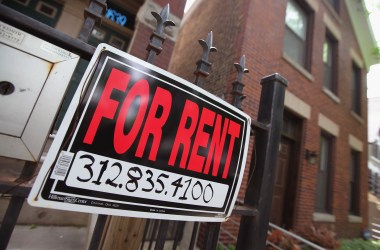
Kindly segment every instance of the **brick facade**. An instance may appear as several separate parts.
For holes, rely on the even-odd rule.
[[[300,146],[298,156],[298,173],[293,214],[292,229],[300,231],[309,226],[333,225],[339,237],[359,237],[363,229],[367,228],[367,174],[367,126],[366,69],[362,64],[361,77],[361,116],[354,115],[351,109],[351,101],[352,63],[354,59],[364,60],[350,19],[345,1],[340,1],[339,11],[335,12],[327,1],[302,1],[311,8],[313,13],[311,29],[310,54],[310,72],[304,73],[283,57],[283,46],[285,26],[286,1],[270,1],[242,0],[221,2],[217,0],[200,0],[185,18],[174,51],[169,70],[190,81],[194,81],[195,62],[200,58],[202,50],[197,43],[197,39],[205,39],[208,32],[212,30],[214,35],[214,46],[218,48],[218,53],[211,53],[209,61],[213,63],[210,76],[204,85],[206,89],[218,96],[230,100],[231,85],[237,75],[232,63],[238,62],[241,55],[245,53],[250,73],[243,78],[245,85],[244,93],[247,97],[243,102],[243,110],[255,119],[257,115],[261,88],[259,84],[261,78],[275,72],[281,73],[289,82],[288,91],[310,109],[308,117],[299,116],[290,106],[286,108],[287,112],[294,113],[302,122]],[[318,222],[315,216],[315,204],[318,164],[314,165],[309,164],[304,157],[306,149],[319,152],[321,128],[321,115],[331,121],[340,129],[334,139],[331,169],[331,215],[335,216],[335,222]],[[326,29],[328,25],[338,32],[340,36],[338,43],[337,78],[338,88],[336,98],[330,96],[323,89],[323,68],[322,55]],[[360,154],[360,191],[359,222],[350,222],[349,207],[350,154],[352,146],[348,140],[353,136],[363,145]],[[243,198],[248,175],[243,180],[239,198]]]
[[[313,21],[311,27],[310,56],[310,72],[305,74],[283,57],[286,1],[235,0],[231,1],[209,0],[198,0],[192,11],[185,17],[177,39],[174,31],[165,41],[162,52],[157,58],[154,64],[192,82],[196,79],[193,73],[196,67],[195,63],[201,56],[202,51],[197,39],[206,39],[208,31],[214,31],[214,45],[219,51],[211,54],[209,61],[213,63],[210,74],[205,83],[205,89],[219,97],[231,101],[232,82],[236,79],[236,71],[232,63],[238,62],[241,55],[245,53],[250,73],[243,78],[245,85],[244,92],[247,97],[243,102],[242,109],[256,120],[261,89],[260,79],[276,71],[289,80],[288,92],[309,109],[308,115],[301,115],[294,106],[287,104],[287,112],[292,113],[302,121],[300,147],[296,160],[298,164],[297,169],[296,188],[292,218],[292,229],[301,230],[312,225],[333,224],[339,237],[357,237],[367,226],[367,175],[367,115],[365,73],[365,66],[362,66],[361,105],[361,118],[353,115],[351,109],[351,67],[353,59],[364,60],[347,10],[346,1],[340,1],[339,15],[334,11],[326,0],[301,0],[313,10]],[[304,158],[306,149],[319,152],[321,127],[320,123],[321,115],[339,127],[339,132],[335,137],[333,149],[331,191],[332,210],[331,215],[335,216],[335,223],[316,222],[314,217],[318,165],[310,165]],[[336,28],[341,35],[338,44],[338,100],[326,94],[323,90],[323,66],[322,59],[323,43],[325,38],[326,22]],[[360,154],[360,199],[359,216],[362,222],[349,222],[349,182],[350,150],[351,146],[349,139],[351,135],[364,145]],[[144,60],[147,53],[146,49],[152,30],[152,23],[137,16],[133,36],[127,52]],[[174,30],[179,29],[186,0],[148,0],[138,2],[137,12],[143,11],[141,5],[163,6],[169,2],[171,9],[172,17],[176,19],[177,26]],[[78,8],[67,8],[70,1],[66,1],[66,6],[63,12],[66,16],[75,16],[75,27],[63,19],[58,22],[58,29],[75,37],[81,25],[82,11],[76,13]],[[243,200],[249,176],[247,167],[238,199]],[[230,221],[223,224],[223,229],[237,235],[238,227]],[[251,158],[253,142],[251,143],[247,160]],[[232,240],[222,233],[221,240],[226,241]],[[85,1],[77,1],[81,6],[85,8]],[[118,4],[129,4],[122,1],[112,1]],[[232,219],[238,221],[238,217]]]

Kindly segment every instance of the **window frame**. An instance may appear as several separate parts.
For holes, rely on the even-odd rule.
[[[54,6],[50,5],[50,4],[43,1],[38,1],[36,6],[35,9],[36,12],[45,16],[52,19],[55,19],[57,15],[58,11],[58,9]],[[52,11],[52,13],[50,14],[47,13],[42,10],[43,7],[46,7],[51,9]]]
[[[326,64],[324,61],[324,49],[326,48],[323,48],[322,60],[323,68],[323,87],[328,90],[332,92],[334,95],[338,96],[338,41],[326,27],[325,41],[324,39],[323,47],[324,45],[325,47],[325,43],[328,42],[328,44],[331,49],[331,55],[329,54],[331,57],[331,65],[329,68],[331,73],[329,77],[329,82],[327,85],[326,80]]]
[[[24,6],[28,6],[30,2],[30,0],[21,1],[19,0],[12,0],[15,2],[19,4]]]
[[[285,19],[284,21],[285,25],[283,45],[283,53],[287,55],[291,60],[302,68],[311,73],[311,63],[312,35],[312,30],[314,18],[314,14],[313,9],[304,2],[298,0],[288,0],[288,4],[291,1],[300,9],[301,9],[303,13],[306,17],[306,23],[307,21],[306,27],[305,40],[303,41],[304,47],[304,55],[303,62],[301,63],[290,55],[290,54],[286,52],[286,48],[285,44],[287,31],[289,32],[298,39],[302,39],[286,22],[286,14],[287,4],[285,9]]]
[[[322,131],[320,135],[319,161],[317,175],[316,195],[315,204],[315,212],[331,214],[332,212],[332,190],[333,164],[334,153],[335,137],[332,135],[324,131]],[[328,144],[328,148],[324,151],[322,151],[323,141],[324,139]],[[326,169],[324,173],[321,172],[322,167]],[[326,160],[326,164],[322,166],[324,159]],[[324,152],[328,152],[327,153],[324,158]],[[326,179],[322,180],[322,177]],[[324,181],[322,184],[321,181]],[[324,195],[321,197],[319,196]]]
[[[361,116],[362,112],[361,104],[362,100],[362,71],[360,67],[354,62],[352,62],[352,67],[351,88],[351,108],[353,112],[357,115]]]
[[[328,3],[337,14],[339,14],[340,10],[339,12],[340,6],[340,0],[326,0]]]
[[[350,151],[350,160],[349,171],[350,175],[349,182],[349,214],[352,215],[359,216],[360,214],[360,161],[361,155],[359,151],[352,149]]]

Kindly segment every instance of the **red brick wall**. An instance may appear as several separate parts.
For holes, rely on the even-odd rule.
[[[318,1],[319,9],[315,14],[312,32],[311,74],[314,78],[314,82],[308,79],[283,58],[284,21],[285,17],[286,1],[264,1],[252,0],[226,1],[222,3],[217,0],[201,0],[196,11],[189,16],[181,30],[173,55],[169,70],[190,81],[194,81],[195,62],[199,59],[202,51],[196,40],[206,37],[208,31],[214,30],[214,46],[218,48],[218,52],[210,55],[210,60],[213,64],[205,88],[218,96],[225,95],[228,99],[232,81],[237,77],[232,63],[237,62],[241,54],[245,54],[250,73],[244,77],[246,99],[243,103],[243,110],[256,119],[261,88],[259,84],[261,77],[277,72],[289,80],[288,90],[305,102],[311,107],[311,118],[304,120],[303,125],[298,184],[294,216],[294,228],[300,230],[313,224],[313,216],[315,204],[318,165],[309,165],[303,157],[306,149],[319,152],[319,146],[321,129],[318,125],[318,114],[321,113],[339,125],[341,134],[335,139],[332,179],[332,213],[336,218],[335,227],[339,237],[359,236],[362,229],[367,228],[367,167],[366,163],[367,149],[367,117],[365,73],[365,68],[362,73],[362,122],[355,118],[351,113],[351,67],[352,59],[349,52],[350,47],[360,54],[358,45],[344,1],[342,1],[338,20],[326,6],[326,1]],[[322,50],[325,37],[325,25],[323,21],[323,13],[327,13],[341,32],[342,38],[339,42],[338,57],[338,95],[340,102],[336,103],[322,91],[323,70],[322,59]],[[360,190],[360,214],[364,223],[348,223],[348,205],[350,147],[347,140],[350,133],[363,142],[364,150],[361,155]],[[239,198],[245,190],[244,184],[249,178],[245,175]]]

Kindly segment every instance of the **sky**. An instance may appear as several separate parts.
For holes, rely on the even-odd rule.
[[[369,14],[369,19],[371,23],[374,36],[377,41],[377,46],[380,46],[380,0],[365,0],[366,4]],[[369,98],[376,97],[380,97],[380,64],[376,64],[376,65],[371,66],[370,70],[367,76],[367,97]]]
[[[187,0],[185,8],[185,10],[183,11],[187,12],[187,11],[193,3],[195,0]]]

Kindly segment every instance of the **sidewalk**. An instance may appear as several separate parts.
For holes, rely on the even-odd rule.
[[[8,246],[7,250],[52,250],[50,249],[59,250],[82,250],[85,246],[87,229],[84,227],[42,226],[21,225],[17,225],[15,228]]]

